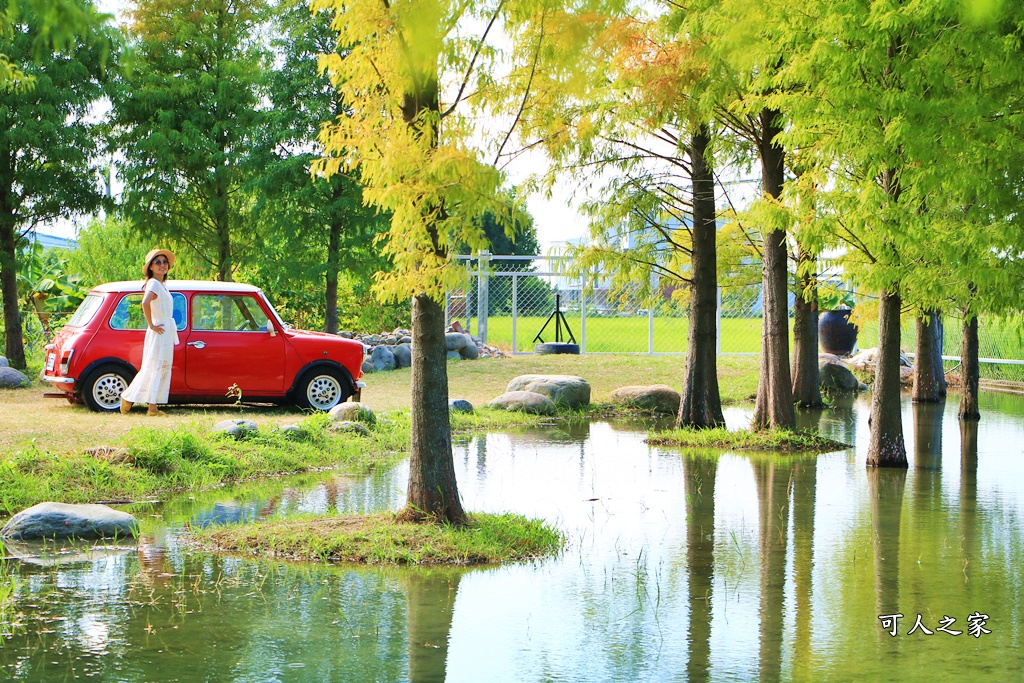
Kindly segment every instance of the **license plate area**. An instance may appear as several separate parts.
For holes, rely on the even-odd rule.
[[[45,372],[52,373],[55,367],[56,358],[56,354],[52,352],[47,354],[47,358],[45,368]]]

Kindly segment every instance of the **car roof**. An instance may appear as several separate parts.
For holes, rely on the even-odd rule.
[[[169,291],[181,291],[247,293],[253,293],[261,291],[258,287],[244,283],[190,280],[168,280],[166,284]],[[144,286],[144,281],[140,280],[105,283],[94,287],[91,291],[104,292],[141,292]]]

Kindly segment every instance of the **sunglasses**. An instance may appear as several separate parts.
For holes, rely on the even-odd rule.
[[[151,261],[152,265],[169,265],[169,260],[165,258],[158,258]]]

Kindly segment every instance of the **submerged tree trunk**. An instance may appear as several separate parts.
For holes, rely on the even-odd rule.
[[[916,403],[940,403],[946,398],[947,388],[942,360],[943,328],[940,312],[932,310],[924,313],[916,319],[916,336],[915,359],[913,379],[912,400]]]
[[[790,493],[792,484],[793,472],[790,466],[759,459],[754,465],[754,472],[757,489],[759,516],[760,595],[759,618],[759,681],[766,682],[779,681],[781,677],[784,626],[786,621],[783,617],[787,573],[786,569],[790,514]]]
[[[805,408],[821,407],[823,403],[821,396],[818,357],[818,299],[815,285],[814,256],[802,245],[798,245],[798,291],[794,305],[794,345],[792,363],[793,399],[796,405]]]
[[[447,351],[444,329],[444,308],[424,294],[413,297],[412,312],[412,413],[410,463],[407,504],[398,517],[407,520],[434,520],[460,524],[465,522],[465,514],[461,506],[455,478],[448,405]]]
[[[979,401],[979,388],[980,378],[979,355],[978,322],[977,315],[968,315],[964,319],[963,326],[961,358],[962,393],[958,413],[960,419],[969,420],[975,420],[980,419]]]
[[[785,230],[773,230],[764,234],[762,281],[763,307],[763,328],[761,348],[760,374],[752,429],[772,428],[795,429],[795,417],[793,402],[793,390],[790,371],[788,324],[788,253]],[[762,182],[765,193],[776,200],[781,196],[784,179],[784,151],[774,140],[781,130],[778,126],[779,112],[768,109],[761,112],[760,156],[762,164]]]
[[[716,218],[713,175],[705,157],[707,147],[710,142],[710,132],[707,125],[702,125],[692,136],[689,149],[692,172],[693,200],[693,220],[692,279],[690,285],[690,317],[683,394],[676,423],[677,427],[713,428],[724,425],[717,375],[717,332],[716,328],[717,294]]]
[[[875,381],[872,388],[869,449],[866,463],[868,467],[889,467],[908,468],[900,407],[900,319],[901,297],[897,291],[882,293],[879,309],[879,346]]]
[[[431,569],[405,572],[407,590],[406,599],[409,682],[417,683],[442,682],[446,680],[446,666],[454,608],[460,581],[465,572],[462,568]]]
[[[714,507],[715,482],[718,460],[690,454],[683,457],[685,476],[687,578],[690,615],[687,628],[688,655],[686,669],[688,681],[708,680],[711,667],[711,634],[714,575],[715,518]]]

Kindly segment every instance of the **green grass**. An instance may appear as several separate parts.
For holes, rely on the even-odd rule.
[[[812,432],[776,430],[752,431],[730,431],[723,428],[716,429],[683,429],[660,432],[649,437],[646,441],[650,445],[666,446],[690,449],[723,449],[768,452],[811,452],[824,453],[847,449],[850,445],[822,437]]]
[[[313,562],[354,562],[376,564],[487,564],[526,560],[556,554],[564,544],[564,535],[546,523],[512,514],[472,514],[466,527],[426,523],[397,522],[393,512],[367,516],[311,517],[193,530],[192,540],[199,547],[215,551]]]
[[[45,452],[31,445],[0,458],[0,511],[10,514],[40,501],[91,502],[106,500],[146,500],[172,491],[208,489],[228,482],[329,468],[360,474],[373,466],[398,460],[408,441],[408,417],[402,414],[373,428],[369,437],[329,433],[326,415],[313,415],[302,422],[300,434],[294,438],[270,425],[242,440],[209,434],[209,426],[196,422],[167,428],[143,426],[133,428],[114,452],[95,456],[85,453],[60,454]]]

